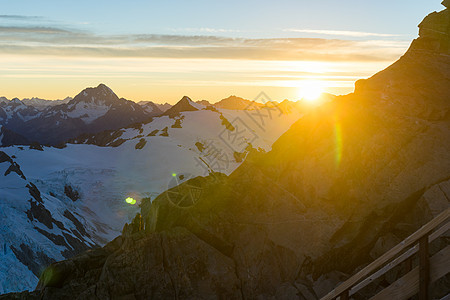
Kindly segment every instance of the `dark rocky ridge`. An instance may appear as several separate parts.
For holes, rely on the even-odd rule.
[[[19,134],[15,133],[15,132],[8,129],[4,126],[0,126],[0,138],[1,136],[0,143],[0,147],[5,147],[13,145],[29,145],[30,141],[26,138]]]
[[[151,203],[145,200],[142,205],[142,214],[126,227],[122,235],[101,249],[89,251],[73,259],[53,264],[42,276],[37,291],[7,295],[0,299],[62,299],[66,298],[89,299],[159,299],[163,298],[200,299],[218,298],[229,299],[316,299],[404,238],[447,207],[450,201],[450,58],[440,48],[412,47],[402,58],[390,67],[367,80],[359,81],[354,94],[341,97],[316,109],[297,122],[274,145],[268,154],[251,153],[243,164],[229,176],[214,174],[206,178],[199,177],[182,184],[177,190],[180,195],[192,195],[191,186],[201,187],[202,191],[194,206],[181,208],[174,205],[170,191],[162,194]],[[426,43],[426,37],[422,36],[414,44]],[[360,294],[358,299],[367,299],[366,295]]]

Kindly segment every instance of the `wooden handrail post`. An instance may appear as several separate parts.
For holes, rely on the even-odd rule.
[[[412,257],[410,257],[406,259],[403,263],[403,273],[400,277],[407,274],[408,273],[412,270]]]
[[[429,252],[428,235],[422,237],[419,241],[419,268],[420,272],[419,279],[420,277],[419,292],[419,300],[429,300],[429,281],[430,277],[429,256]]]
[[[350,299],[349,294],[349,289],[347,289],[347,290],[343,292],[340,296],[339,300],[348,300]]]

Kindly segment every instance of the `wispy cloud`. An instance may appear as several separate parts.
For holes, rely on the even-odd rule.
[[[0,15],[0,19],[15,20],[36,20],[41,19],[43,18],[38,16],[34,16],[16,15]]]
[[[398,51],[394,53],[378,52],[374,51],[370,52],[360,49],[363,54],[357,53],[358,51],[342,48],[334,52],[320,51],[316,51],[309,49],[281,49],[266,47],[260,49],[256,47],[172,47],[168,46],[152,47],[135,47],[131,48],[115,47],[85,47],[79,46],[75,47],[53,46],[34,46],[0,45],[0,53],[29,55],[79,57],[117,57],[140,58],[144,57],[149,58],[191,58],[214,59],[232,59],[255,60],[295,61],[302,60],[325,61],[382,61],[393,60],[399,56],[403,51]]]
[[[233,38],[215,35],[184,35],[178,34],[168,35],[154,34],[100,35],[85,31],[77,30],[54,26],[0,26],[0,53],[31,55],[90,57],[124,57],[189,58],[230,59],[263,60],[284,60],[288,61],[301,60],[338,61],[381,61],[392,60],[399,56],[404,50],[406,44],[391,40],[387,42],[356,41],[337,39],[311,38]]]
[[[35,26],[23,27],[25,26],[0,26],[0,34],[4,33],[13,34],[25,33],[32,34],[53,34],[70,33],[70,31],[58,28]]]
[[[234,33],[241,32],[241,30],[230,29],[216,28],[200,27],[202,28],[170,28],[167,30],[174,32],[179,32],[198,33]]]
[[[284,32],[288,32],[307,33],[324,35],[337,36],[359,37],[397,37],[402,36],[397,34],[376,33],[368,32],[352,31],[330,30],[323,30],[305,29],[301,29],[289,28],[287,29],[283,29]]]

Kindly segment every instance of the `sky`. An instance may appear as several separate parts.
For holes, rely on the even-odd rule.
[[[301,0],[259,1],[206,1],[200,0],[132,1],[0,0],[0,96],[26,98],[62,99],[68,96],[73,97],[85,88],[104,83],[114,90],[118,96],[137,101],[145,100],[174,103],[186,95],[195,100],[205,99],[214,102],[233,94],[252,100],[263,91],[274,100],[296,100],[301,97],[303,88],[312,83],[333,94],[352,93],[356,79],[366,78],[388,66],[401,56],[418,33],[417,26],[428,13],[444,9],[439,0],[380,0],[376,1],[334,0],[310,1]]]

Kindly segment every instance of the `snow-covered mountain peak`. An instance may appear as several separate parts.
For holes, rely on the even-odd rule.
[[[14,104],[23,105],[22,101],[21,100],[17,98],[13,98],[10,102],[10,104]]]
[[[73,99],[69,103],[69,105],[83,102],[86,103],[90,103],[98,105],[110,105],[120,100],[118,97],[110,88],[103,84],[99,84],[96,88],[86,88]]]

